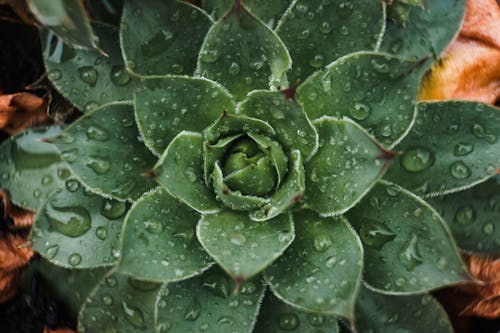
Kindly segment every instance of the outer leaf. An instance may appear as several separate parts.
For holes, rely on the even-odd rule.
[[[354,119],[376,137],[384,146],[388,146],[400,140],[406,133],[412,123],[415,113],[415,98],[419,84],[422,63],[418,61],[407,61],[397,57],[386,54],[371,52],[359,52],[341,58],[319,71],[310,76],[297,90],[297,98],[303,106],[311,120],[325,115],[339,117],[346,116]]]
[[[209,189],[203,180],[203,142],[202,135],[198,133],[183,131],[173,139],[154,168],[154,172],[155,180],[161,185],[175,198],[177,198],[192,208],[201,213],[213,213],[220,210],[220,204],[216,201],[213,191]]]
[[[3,142],[0,148],[0,183],[2,188],[9,191],[10,199],[16,204],[26,208],[36,210],[42,205],[53,191],[63,186],[64,182],[71,174],[66,164],[61,159],[55,147],[47,143],[39,141],[40,139],[56,135],[60,132],[60,127],[55,126],[51,127],[30,129],[16,136],[10,138]]]
[[[197,72],[202,76],[207,77],[221,83],[228,88],[237,100],[242,100],[250,90],[268,88],[269,84],[278,83],[291,65],[291,60],[287,50],[279,38],[262,22],[256,18],[237,0],[231,10],[210,29],[202,47],[198,60]]]
[[[119,269],[121,273],[145,280],[170,282],[184,279],[198,274],[209,267],[211,263],[210,257],[206,254],[198,243],[195,236],[195,227],[199,217],[193,210],[173,198],[163,189],[157,188],[154,192],[147,194],[134,204],[126,218],[122,239],[122,257]]]
[[[440,216],[426,203],[415,195],[389,183],[381,182],[353,209],[349,213],[348,217],[359,233],[364,245],[366,267],[364,273],[364,279],[372,287],[383,292],[397,294],[419,293],[449,284],[463,281],[467,277],[467,273],[454,242],[446,225]]]
[[[165,76],[163,77],[146,78],[140,79],[136,87],[135,102],[135,110],[140,131],[143,135],[146,145],[155,153],[159,155],[164,151],[170,141],[182,130],[200,132],[218,119],[224,110],[234,110],[235,104],[232,98],[222,86],[206,79],[177,76]]]
[[[86,190],[75,179],[69,179],[66,188],[57,192],[51,196],[35,217],[35,224],[30,236],[35,250],[54,264],[67,267],[92,268],[102,266],[109,266],[116,263],[120,255],[118,243],[124,217],[128,208],[125,203],[113,200],[107,200]],[[95,251],[96,247],[100,251]]]
[[[305,203],[310,207],[322,215],[328,216],[343,213],[356,204],[370,189],[385,169],[393,154],[385,150],[361,128],[355,123],[348,119],[340,120],[329,117],[323,117],[313,122],[319,132],[319,148],[317,154],[305,165],[306,181]]]
[[[91,190],[100,194],[122,200],[127,199],[136,199],[153,187],[153,182],[142,175],[154,162],[154,157],[139,140],[139,134],[135,126],[132,105],[115,103],[117,104],[109,104],[87,114],[68,127],[63,133],[51,140],[58,148],[64,160],[69,164],[75,175]]]
[[[272,1],[264,0],[245,0],[244,3],[255,16],[259,18],[271,28],[273,27],[288,7],[292,1],[290,0],[276,0]],[[202,0],[203,8],[215,18],[220,18],[230,10],[235,1],[233,0]]]
[[[289,50],[293,60],[292,72],[288,74],[289,81],[305,80],[311,73],[340,57],[353,52],[363,50],[371,50],[375,49],[377,42],[384,30],[385,13],[384,8],[385,4],[381,1],[361,0],[355,2],[335,1],[326,1],[319,3],[315,0],[295,0],[277,25],[276,31]]]
[[[215,268],[206,272],[201,276],[164,287],[158,301],[156,319],[158,332],[181,333],[201,331],[223,333],[248,332],[252,330],[264,292],[264,287],[260,279],[243,283],[238,294],[231,293],[235,287],[234,282],[229,281],[223,272]]]
[[[399,332],[418,333],[422,332],[437,333],[452,333],[453,330],[445,312],[438,303],[430,295],[400,296],[392,296],[380,294],[365,287],[362,287],[360,293],[356,307],[356,324],[357,332],[361,333],[370,332],[376,333],[395,332]]]
[[[272,137],[276,134],[275,130],[266,122],[259,119],[249,117],[241,115],[236,115],[224,112],[214,124],[204,130],[204,137],[209,143],[214,144],[219,140],[225,137],[245,133],[258,133]]]
[[[53,0],[49,1],[43,0],[29,0],[30,8],[43,25],[47,26],[67,42],[76,46],[91,48],[97,48],[96,42],[97,38],[93,34],[83,4],[80,0]]]
[[[78,332],[82,333],[87,332],[135,332],[142,331],[153,332],[155,327],[154,317],[156,300],[159,295],[161,285],[156,283],[148,282],[144,282],[118,274],[110,274],[103,280],[99,284],[97,288],[86,301],[86,302],[80,313],[78,327]]]
[[[493,176],[500,165],[500,141],[497,136],[500,131],[500,114],[499,110],[481,103],[452,101],[448,102],[420,103],[416,123],[402,143],[398,146],[403,152],[392,165],[389,169],[386,178],[415,192],[427,196],[456,192],[484,181]]]
[[[295,100],[287,97],[287,90],[281,92],[261,91],[252,92],[244,101],[239,104],[236,112],[251,117],[260,119],[267,122],[276,130],[277,136],[280,142],[287,150],[298,149],[304,158],[308,159],[316,152],[318,144],[318,135],[301,106],[297,104]]]
[[[86,298],[99,282],[106,274],[110,267],[104,267],[92,269],[73,269],[65,268],[52,264],[43,258],[38,260],[31,261],[23,273],[22,281],[23,287],[27,292],[31,292],[34,284],[39,286],[43,294],[50,295],[51,298],[60,302],[59,304],[63,305],[65,314],[69,316],[68,319],[76,321],[78,313]]]
[[[44,46],[44,60],[48,73],[48,77],[58,90],[72,103],[84,112],[94,109],[100,105],[116,101],[131,100],[132,90],[132,82],[123,61],[118,40],[118,29],[102,24],[94,24],[94,28],[100,39],[100,43],[106,55],[100,54],[96,50],[78,49],[72,49],[51,33],[42,33],[42,42]]]
[[[285,333],[289,332],[312,333],[326,332],[333,333],[338,333],[337,318],[335,317],[303,312],[282,302],[271,293],[267,293],[253,333]]]
[[[203,41],[212,23],[210,17],[203,11],[198,8],[183,1],[173,0],[169,1],[139,0],[126,0],[123,11],[120,36],[124,59],[129,70],[141,75],[187,74],[192,75],[196,66],[196,59]]]
[[[500,255],[500,227],[498,223],[498,218],[500,211],[500,176],[497,176],[468,190],[440,197],[433,198],[429,198],[428,201],[441,215],[447,222],[460,248],[465,250],[493,255]]]
[[[291,214],[283,214],[262,224],[250,220],[246,214],[226,211],[212,215],[204,215],[199,222],[197,228],[198,239],[206,250],[218,264],[236,280],[246,280],[260,272],[278,258],[294,239],[294,228]]]
[[[297,308],[325,315],[338,315],[353,318],[354,304],[361,281],[363,262],[363,251],[361,243],[356,234],[343,217],[329,218],[322,218],[314,212],[306,210],[295,213],[296,239],[284,255],[268,268],[264,274],[274,293],[285,302]]]
[[[411,6],[409,19],[406,26],[388,19],[387,25],[382,44],[380,49],[400,56],[406,58],[411,58],[418,59],[430,54],[434,54],[438,58],[448,45],[450,41],[454,38],[460,26],[464,12],[465,0],[442,0],[438,1],[429,1],[425,2],[425,6]]]
[[[303,165],[303,161],[299,150],[295,150],[290,153],[290,163],[291,167],[289,172],[282,185],[270,197],[269,203],[264,206],[260,209],[250,214],[250,219],[257,221],[263,221],[271,219],[280,214],[301,200],[301,198],[305,190],[305,174]]]

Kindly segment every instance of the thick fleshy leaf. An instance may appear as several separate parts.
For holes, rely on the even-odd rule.
[[[87,0],[86,2],[92,15],[95,20],[108,23],[113,25],[118,26],[120,22],[124,3],[124,0]]]
[[[255,16],[259,18],[271,28],[275,25],[286,10],[292,1],[290,0],[276,0],[272,1],[264,0],[245,0],[244,3]],[[234,4],[235,0],[204,0],[202,3],[205,10],[217,19],[220,18],[229,11]]]
[[[182,280],[198,274],[209,267],[212,263],[209,257],[198,243],[195,234],[196,225],[200,216],[190,208],[176,200],[160,187],[153,192],[149,193],[137,201],[131,209],[126,218],[122,239],[122,256],[118,272],[144,280],[168,282]]]
[[[154,186],[153,182],[143,175],[154,163],[154,157],[139,139],[139,134],[135,123],[132,105],[115,103],[104,106],[83,116],[71,125],[63,133],[50,140],[57,146],[63,157],[73,171],[74,175],[93,191],[100,194],[122,200],[127,199],[135,200]]]
[[[269,137],[255,133],[248,133],[248,136],[254,140],[262,151],[265,152],[269,159],[272,163],[276,172],[277,181],[276,182],[276,187],[278,187],[286,174],[288,170],[288,159],[279,142],[271,139]]]
[[[126,65],[129,70],[140,75],[188,74],[192,75],[196,67],[196,59],[204,39],[213,21],[206,13],[195,6],[182,1],[126,0],[123,11],[120,38]]]
[[[158,332],[180,333],[204,331],[221,333],[250,332],[253,327],[265,289],[261,280],[257,279],[243,283],[238,294],[232,293],[236,286],[219,268],[213,268],[201,276],[163,287],[157,305],[157,313],[156,320]]]
[[[294,228],[291,214],[283,214],[263,223],[255,222],[249,219],[247,214],[227,211],[216,214],[204,215],[199,222],[197,229],[198,239],[206,250],[218,264],[236,280],[245,280],[260,272],[280,256],[283,252],[292,242],[294,238]]]
[[[387,52],[393,53],[405,58],[411,58],[418,59],[433,53],[438,58],[455,36],[461,24],[465,5],[465,0],[441,0],[439,1],[427,1],[424,6],[412,6],[410,10],[410,15],[406,27],[402,24],[389,19],[387,25],[380,49]]]
[[[233,144],[236,140],[240,138],[243,134],[235,134],[220,139],[219,141],[214,144],[210,144],[206,141],[204,142],[203,153],[204,171],[204,175],[205,182],[208,186],[211,182],[210,177],[212,173],[216,162],[222,160],[226,152]]]
[[[403,152],[392,164],[387,173],[386,178],[407,188],[418,194],[429,196],[457,192],[493,177],[500,166],[500,110],[482,103],[453,101],[444,102],[420,103],[416,122],[409,133],[396,148]]]
[[[223,173],[218,163],[216,163],[214,169],[212,178],[213,178],[214,191],[220,201],[227,207],[233,210],[237,210],[246,211],[255,209],[260,207],[269,201],[264,198],[258,196],[250,195],[245,195],[238,191],[234,191],[230,189],[227,185],[224,180]],[[261,176],[257,166],[253,172],[257,173],[257,176]]]
[[[287,97],[288,90],[279,92],[263,91],[257,91],[250,93],[248,97],[239,105],[236,112],[251,117],[257,118],[267,122],[276,130],[276,135],[280,142],[287,150],[298,149],[306,160],[308,159],[316,152],[318,143],[318,136],[315,130],[301,106],[292,98]]]
[[[386,168],[388,164],[393,157],[392,153],[385,150],[358,125],[349,119],[341,120],[329,117],[323,117],[312,122],[318,130],[319,138],[319,150],[305,166],[306,182],[305,202],[308,206],[322,215],[336,215],[344,212],[353,206],[366,194]]]
[[[204,183],[203,166],[203,139],[200,133],[183,131],[173,139],[154,168],[153,173],[155,180],[167,190],[173,197],[178,199],[197,211],[201,213],[213,213],[219,211],[221,206],[216,200],[213,191]]]
[[[41,139],[53,136],[59,133],[62,130],[57,126],[42,128],[34,128],[12,137],[3,142],[0,147],[0,186],[9,192],[11,201],[16,204],[26,208],[35,210],[39,208],[54,191],[64,185],[64,181],[68,179],[71,173],[68,168],[67,164],[61,160],[56,148],[51,144],[39,141]]]
[[[418,61],[409,61],[386,54],[371,52],[360,52],[341,58],[329,65],[325,69],[312,74],[297,90],[297,98],[300,102],[311,119],[315,119],[325,115],[339,117],[346,116],[354,119],[376,137],[384,146],[388,146],[400,140],[408,130],[414,118],[415,112],[415,98],[419,85],[422,63]]]
[[[231,10],[211,28],[205,40],[199,55],[197,73],[202,76],[209,78],[221,83],[228,88],[238,101],[243,99],[249,91],[268,88],[270,84],[274,85],[279,84],[285,72],[291,67],[291,60],[287,50],[279,38],[261,21],[256,18],[242,5],[240,0],[236,0]]]
[[[292,72],[287,74],[289,81],[305,80],[310,74],[340,57],[350,53],[362,50],[374,50],[385,26],[384,2],[368,0],[359,0],[355,2],[335,1],[324,1],[320,3],[315,0],[298,0],[293,2],[278,24],[276,29],[277,33],[289,50],[293,60]]]
[[[165,77],[144,78],[139,80],[136,86],[135,101],[135,110],[139,128],[144,138],[145,144],[155,153],[160,155],[176,135],[183,130],[200,132],[218,119],[224,110],[234,110],[235,104],[231,97],[223,87],[216,83],[206,79],[181,76],[163,76]]]
[[[355,301],[362,277],[363,263],[363,250],[359,238],[343,217],[330,217],[324,218],[309,210],[302,210],[294,214],[296,230],[296,239],[287,251],[265,271],[265,276],[273,291],[281,300],[298,308],[320,314],[331,315],[338,315],[353,318]]]
[[[84,8],[83,3],[79,0],[54,0],[50,1],[42,0],[30,0],[28,3],[32,11],[38,19],[43,25],[48,27],[52,30],[67,42],[76,46],[91,48],[97,48],[96,42],[98,39],[94,35]]]
[[[365,247],[365,263],[364,280],[372,287],[386,293],[402,294],[419,293],[446,285],[463,281],[467,278],[467,273],[456,246],[444,221],[427,203],[413,194],[395,185],[380,181],[360,203],[349,212],[348,217],[352,224],[356,228]]]
[[[50,298],[58,302],[64,306],[65,315],[69,315],[69,319],[76,322],[80,309],[89,294],[97,285],[110,269],[109,267],[103,267],[91,269],[73,269],[60,267],[53,264],[42,257],[38,259],[31,261],[23,273],[22,282],[23,289],[29,293],[33,291],[33,286],[36,285],[41,289],[41,293],[45,295],[50,295]]]
[[[54,264],[66,267],[90,268],[113,265],[117,262],[120,255],[119,246],[119,240],[125,214],[128,208],[126,203],[114,200],[108,200],[100,196],[87,191],[74,179],[68,179],[65,187],[53,194],[38,212],[30,237],[35,250]]]
[[[209,143],[213,144],[218,141],[218,140],[228,136],[245,133],[258,133],[272,137],[276,134],[275,130],[267,122],[254,118],[241,115],[236,115],[224,112],[214,124],[204,130],[204,137]]]
[[[161,284],[149,282],[140,281],[124,275],[114,273],[109,275],[100,282],[98,286],[87,299],[80,313],[78,327],[78,333],[91,332],[135,332],[142,331],[153,332],[155,327],[155,316],[156,302],[160,292]]]
[[[334,333],[338,333],[337,318],[332,316],[324,316],[319,314],[303,312],[281,301],[271,293],[267,293],[263,303],[262,308],[257,319],[256,327],[254,329],[253,333],[285,333],[289,332],[302,333],[318,333],[323,332]]]
[[[303,164],[303,160],[299,151],[295,150],[290,153],[290,165],[291,167],[288,174],[283,183],[270,197],[269,203],[265,205],[260,209],[250,214],[250,219],[257,221],[264,221],[273,218],[286,210],[298,202],[300,202],[305,189],[305,174]]]
[[[457,241],[458,246],[462,249],[480,253],[487,253],[491,255],[496,255],[500,254],[500,226],[498,223],[498,218],[500,211],[500,175],[497,176],[483,183],[476,185],[470,189],[441,197],[430,198],[426,200],[437,210],[447,223]]]
[[[430,295],[400,296],[392,296],[377,293],[363,286],[360,291],[356,305],[356,326],[357,332],[364,333],[370,332],[377,333],[396,332],[419,333],[423,332],[436,333],[453,333],[452,327],[445,312],[437,302]]]
[[[101,105],[117,101],[132,100],[133,86],[131,78],[125,68],[120,49],[118,38],[118,28],[103,24],[94,24],[94,28],[100,39],[100,44],[107,55],[102,54],[95,50],[81,49],[73,49],[65,44],[52,33],[48,32],[42,33],[43,52],[45,65],[48,72],[48,77],[57,89],[73,104],[85,112],[90,111]]]

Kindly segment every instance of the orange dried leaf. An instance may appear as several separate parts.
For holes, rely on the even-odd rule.
[[[45,122],[48,118],[47,111],[50,98],[48,94],[42,98],[27,92],[18,93],[9,95],[0,95],[0,129],[11,135],[13,135],[33,125]]]
[[[22,229],[29,228],[32,226],[34,218],[34,212],[21,208],[12,204],[9,199],[5,191],[0,190],[0,200],[3,204],[5,217],[10,217],[13,222],[13,227],[17,229]]]
[[[460,36],[471,39],[478,40],[495,48],[500,49],[500,6],[496,0],[468,0],[466,6],[465,17],[460,32]]]

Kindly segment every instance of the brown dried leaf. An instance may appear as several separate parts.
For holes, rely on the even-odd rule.
[[[2,202],[4,209],[4,218],[10,217],[13,222],[13,227],[16,229],[26,229],[31,227],[33,223],[34,217],[34,212],[21,208],[11,203],[8,196],[6,192],[0,189],[0,201]]]
[[[11,135],[13,135],[25,129],[44,122],[48,120],[47,111],[50,100],[50,96],[48,93],[42,98],[27,92],[21,92],[16,94],[6,95],[0,95],[0,129]]]
[[[500,4],[495,0],[469,0],[466,5],[465,17],[460,32],[460,36],[471,39],[478,40],[495,48],[500,49]]]

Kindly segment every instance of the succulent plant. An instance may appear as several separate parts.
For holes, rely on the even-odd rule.
[[[79,1],[30,1],[41,22],[41,38],[48,77],[57,89],[85,114],[68,126],[29,130],[4,142],[0,151],[1,181],[16,203],[38,211],[31,237],[32,246],[45,258],[38,268],[66,300],[71,311],[79,313],[79,332],[339,332],[338,319],[350,330],[362,332],[451,332],[451,327],[441,307],[427,294],[431,289],[471,280],[457,249],[498,254],[500,234],[497,222],[499,209],[500,111],[478,102],[415,102],[420,78],[457,32],[463,14],[464,0],[420,1],[260,0],[206,0],[200,7],[181,1],[104,1],[88,1],[97,21],[90,23]]]

